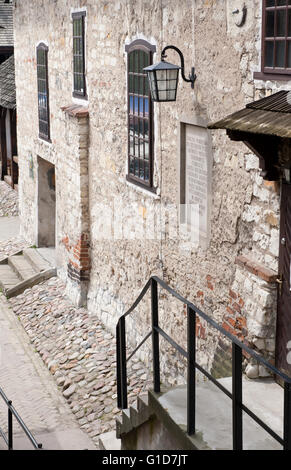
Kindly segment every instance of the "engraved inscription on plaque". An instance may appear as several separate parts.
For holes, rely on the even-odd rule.
[[[192,215],[194,206],[196,209],[196,220],[190,220],[188,216],[186,221],[199,230],[199,239],[207,239],[208,235],[208,230],[210,187],[210,182],[211,168],[210,163],[211,153],[209,141],[209,133],[207,129],[202,127],[186,124],[185,129],[185,201],[186,207],[192,207]],[[186,213],[189,214],[188,208]]]

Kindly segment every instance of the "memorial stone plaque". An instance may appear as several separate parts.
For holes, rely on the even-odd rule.
[[[183,134],[185,141],[183,146],[184,150],[184,185],[185,185],[184,202],[186,205],[186,223],[191,225],[192,230],[199,231],[199,242],[207,241],[209,232],[209,207],[211,192],[211,152],[209,132],[206,128],[200,126],[185,124],[185,128]]]

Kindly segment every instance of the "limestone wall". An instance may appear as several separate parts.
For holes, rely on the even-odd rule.
[[[32,242],[36,240],[37,225],[35,204],[37,155],[56,165],[57,249],[61,276],[68,280],[68,293],[78,302],[85,302],[88,288],[87,304],[90,311],[97,312],[107,327],[114,331],[117,319],[132,303],[150,276],[156,274],[221,323],[229,324],[230,290],[237,296],[240,320],[232,331],[244,340],[265,341],[260,350],[269,354],[273,349],[276,302],[275,288],[265,295],[265,287],[257,277],[234,262],[242,254],[276,272],[278,251],[279,195],[274,185],[265,183],[261,177],[257,159],[243,144],[229,141],[223,130],[212,132],[213,165],[211,173],[212,187],[209,243],[207,247],[185,244],[169,235],[169,224],[157,225],[155,239],[136,234],[136,228],[159,223],[164,207],[179,205],[180,122],[187,116],[208,122],[213,121],[244,107],[246,103],[279,89],[288,87],[286,83],[254,81],[252,72],[260,70],[261,3],[257,0],[236,1],[228,0],[160,0],[108,0],[39,0],[37,9],[29,0],[15,1],[15,45],[18,121],[18,137],[20,180],[19,186],[22,233]],[[127,165],[127,98],[125,45],[138,38],[142,38],[156,45],[157,51],[154,61],[158,60],[163,46],[173,44],[183,50],[187,72],[195,64],[197,76],[194,91],[180,79],[176,103],[154,105],[155,137],[154,180],[156,195],[126,181]],[[78,9],[86,9],[86,71],[88,102],[72,98],[72,32],[71,13]],[[51,144],[41,141],[38,136],[35,48],[40,41],[48,44],[51,129]],[[168,333],[185,344],[185,310],[160,293],[160,319]],[[210,369],[215,369],[214,354],[220,347],[220,337],[201,322],[197,326],[200,360]],[[128,324],[127,333],[132,344],[149,329],[149,301]],[[80,148],[80,118],[71,116],[60,108],[76,103],[88,109],[85,149]],[[85,267],[80,262],[82,249],[76,255],[80,272],[84,269],[88,275],[85,279],[69,277],[69,265],[76,247],[85,238],[83,249],[90,258]],[[259,321],[272,327],[254,333],[249,318],[254,316],[249,301],[268,305],[269,313]],[[244,2],[248,9],[246,24],[240,28],[235,25],[234,2],[241,9]],[[164,360],[173,381],[182,370],[166,356]],[[177,63],[179,57],[169,50],[168,61]],[[79,166],[82,150],[88,160],[86,166]],[[150,359],[145,348],[141,353],[145,361]],[[251,295],[249,283],[255,284]]]

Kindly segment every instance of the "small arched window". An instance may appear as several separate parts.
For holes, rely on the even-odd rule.
[[[128,172],[127,179],[149,189],[153,189],[153,175],[154,143],[153,107],[150,95],[148,80],[143,68],[152,64],[152,57],[156,47],[143,40],[136,40],[125,47],[128,57],[127,63],[128,109]]]
[[[39,125],[39,137],[46,140],[50,140],[50,127],[49,104],[48,75],[48,47],[42,43],[37,46],[36,52],[37,56],[37,74],[38,96],[38,103]]]

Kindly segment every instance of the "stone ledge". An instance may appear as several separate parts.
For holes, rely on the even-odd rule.
[[[89,115],[88,107],[83,106],[75,104],[71,104],[73,105],[63,106],[62,105],[61,110],[67,114],[73,117],[88,117]]]
[[[269,283],[275,283],[278,276],[276,272],[252,260],[248,257],[243,255],[241,255],[235,258],[235,264],[239,265],[247,270],[251,273],[255,275]]]

